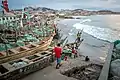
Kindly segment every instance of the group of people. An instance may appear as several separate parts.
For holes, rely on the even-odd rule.
[[[62,50],[62,46],[61,48],[60,44],[56,44],[58,45],[55,47],[54,46],[54,50],[57,62],[56,69],[60,69],[59,68],[61,65],[61,60]],[[74,44],[71,46],[72,50],[72,57],[74,57],[74,58],[78,57],[78,55],[77,48],[78,50],[77,45],[75,48]],[[80,42],[81,36],[82,33],[80,32],[78,32],[77,37],[77,42]],[[85,58],[85,61],[89,61],[90,60],[87,55]],[[68,45],[67,47],[69,47]],[[66,59],[66,56],[65,57]]]

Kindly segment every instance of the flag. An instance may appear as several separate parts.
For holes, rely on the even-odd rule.
[[[23,23],[22,19],[24,18],[24,10],[22,8],[22,13],[21,20],[20,24],[22,28],[23,27]]]
[[[8,1],[6,0],[2,0],[2,6],[1,6],[4,10],[4,12],[9,12],[8,3]]]
[[[28,19],[30,19],[30,15],[29,12],[25,11],[27,12],[24,12],[24,17]]]

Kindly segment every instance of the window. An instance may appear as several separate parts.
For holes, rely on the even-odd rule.
[[[8,17],[6,17],[6,20],[8,20]]]
[[[5,20],[5,18],[2,19]]]
[[[12,19],[12,17],[9,18]]]
[[[15,20],[15,17],[14,18]]]

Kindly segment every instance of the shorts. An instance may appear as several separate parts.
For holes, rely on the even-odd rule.
[[[57,64],[60,63],[61,63],[61,58],[57,58]]]

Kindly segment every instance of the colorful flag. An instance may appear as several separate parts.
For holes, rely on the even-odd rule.
[[[9,12],[8,3],[8,1],[6,0],[2,0],[2,6],[1,6],[4,10],[4,12]]]
[[[31,19],[30,18],[29,10],[28,12],[24,7],[23,12],[23,18]]]

